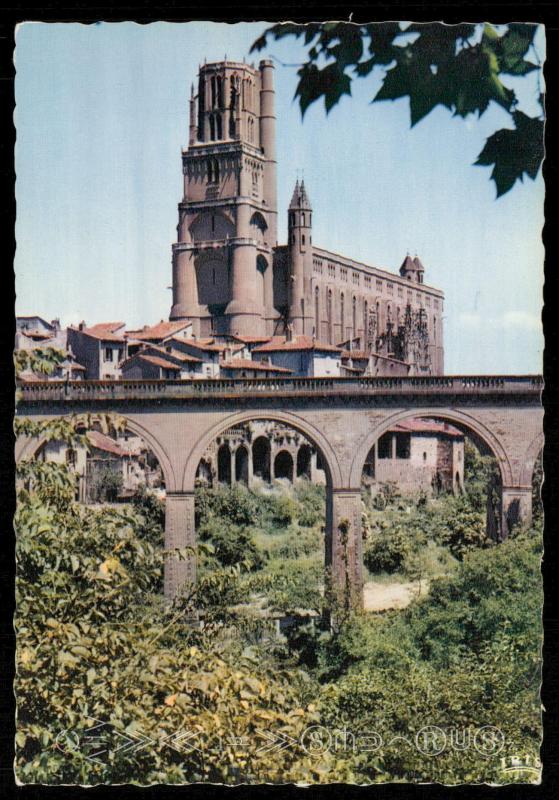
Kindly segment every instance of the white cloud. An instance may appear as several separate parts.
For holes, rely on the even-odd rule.
[[[542,327],[541,319],[539,314],[523,311],[507,311],[496,317],[489,317],[477,312],[461,312],[458,317],[458,326],[464,329],[481,329],[482,327],[500,330],[518,330],[541,331]]]

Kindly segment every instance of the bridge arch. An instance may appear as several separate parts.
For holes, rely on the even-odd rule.
[[[336,454],[326,438],[321,431],[298,415],[292,413],[274,410],[264,411],[246,411],[232,414],[224,418],[199,438],[192,450],[186,462],[182,480],[182,491],[194,491],[196,470],[209,445],[219,436],[230,428],[249,422],[257,420],[266,420],[280,422],[289,426],[303,434],[308,440],[318,448],[321,454],[328,483],[332,486],[342,486],[342,474]]]
[[[126,422],[126,427],[130,432],[142,437],[157,459],[162,469],[165,482],[166,492],[172,492],[177,491],[177,485],[175,473],[171,462],[164,448],[154,435],[150,431],[137,421],[124,415],[119,414]],[[32,459],[41,447],[47,441],[46,437],[37,438],[33,437],[26,439],[21,448],[16,450],[16,463],[26,460]],[[61,418],[71,418],[72,415],[60,415]],[[52,418],[53,420],[59,416]]]
[[[544,437],[543,433],[539,433],[532,441],[528,447],[522,462],[519,485],[526,486],[531,485],[533,475],[537,459],[540,452],[544,446]]]
[[[494,433],[477,419],[469,414],[452,409],[442,408],[424,408],[420,407],[397,412],[387,417],[367,435],[358,449],[351,465],[349,486],[360,486],[362,472],[368,455],[372,447],[384,433],[397,423],[407,419],[418,418],[435,418],[452,423],[483,443],[494,456],[498,463],[503,486],[511,485],[513,481],[513,472],[509,458],[503,445]],[[534,462],[537,455],[536,451]]]

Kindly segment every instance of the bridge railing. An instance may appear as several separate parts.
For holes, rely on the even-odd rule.
[[[352,395],[399,394],[488,394],[540,393],[543,388],[543,377],[535,375],[517,376],[461,376],[310,378],[305,377],[277,378],[184,380],[180,381],[150,380],[88,381],[48,381],[19,384],[19,403],[103,400],[174,399],[223,396],[288,395],[316,396],[346,394]]]

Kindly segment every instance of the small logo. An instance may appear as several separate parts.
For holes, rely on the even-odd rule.
[[[497,755],[503,749],[505,742],[505,738],[503,732],[498,728],[494,726],[484,726],[477,731],[474,738],[474,747],[479,754],[485,757],[491,757]]]
[[[515,755],[501,758],[501,768],[502,772],[511,778],[538,783],[541,779],[541,773],[542,763],[538,757],[527,754],[523,756]]]
[[[445,749],[447,742],[447,738],[446,734],[440,727],[433,725],[427,725],[420,729],[416,734],[415,739],[416,747],[423,755],[430,756],[435,756],[441,754]]]
[[[309,755],[316,757],[320,756],[329,751],[332,745],[332,736],[329,730],[323,726],[319,725],[315,725],[307,728],[303,733],[301,737],[301,746],[305,752]]]

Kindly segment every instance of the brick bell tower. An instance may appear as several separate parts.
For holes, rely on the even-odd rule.
[[[182,153],[184,194],[179,206],[179,223],[177,229],[177,243],[173,245],[173,303],[169,319],[191,319],[195,335],[204,336],[219,333],[263,335],[278,315],[273,306],[273,249],[277,244],[276,164],[273,65],[269,60],[262,60],[258,67],[226,60],[222,62],[204,64],[199,70],[197,93],[191,89],[189,147]]]
[[[312,335],[314,325],[311,288],[312,276],[312,210],[305,187],[304,181],[297,181],[288,210],[288,241],[289,263],[289,319],[293,327],[293,332],[298,335]]]

